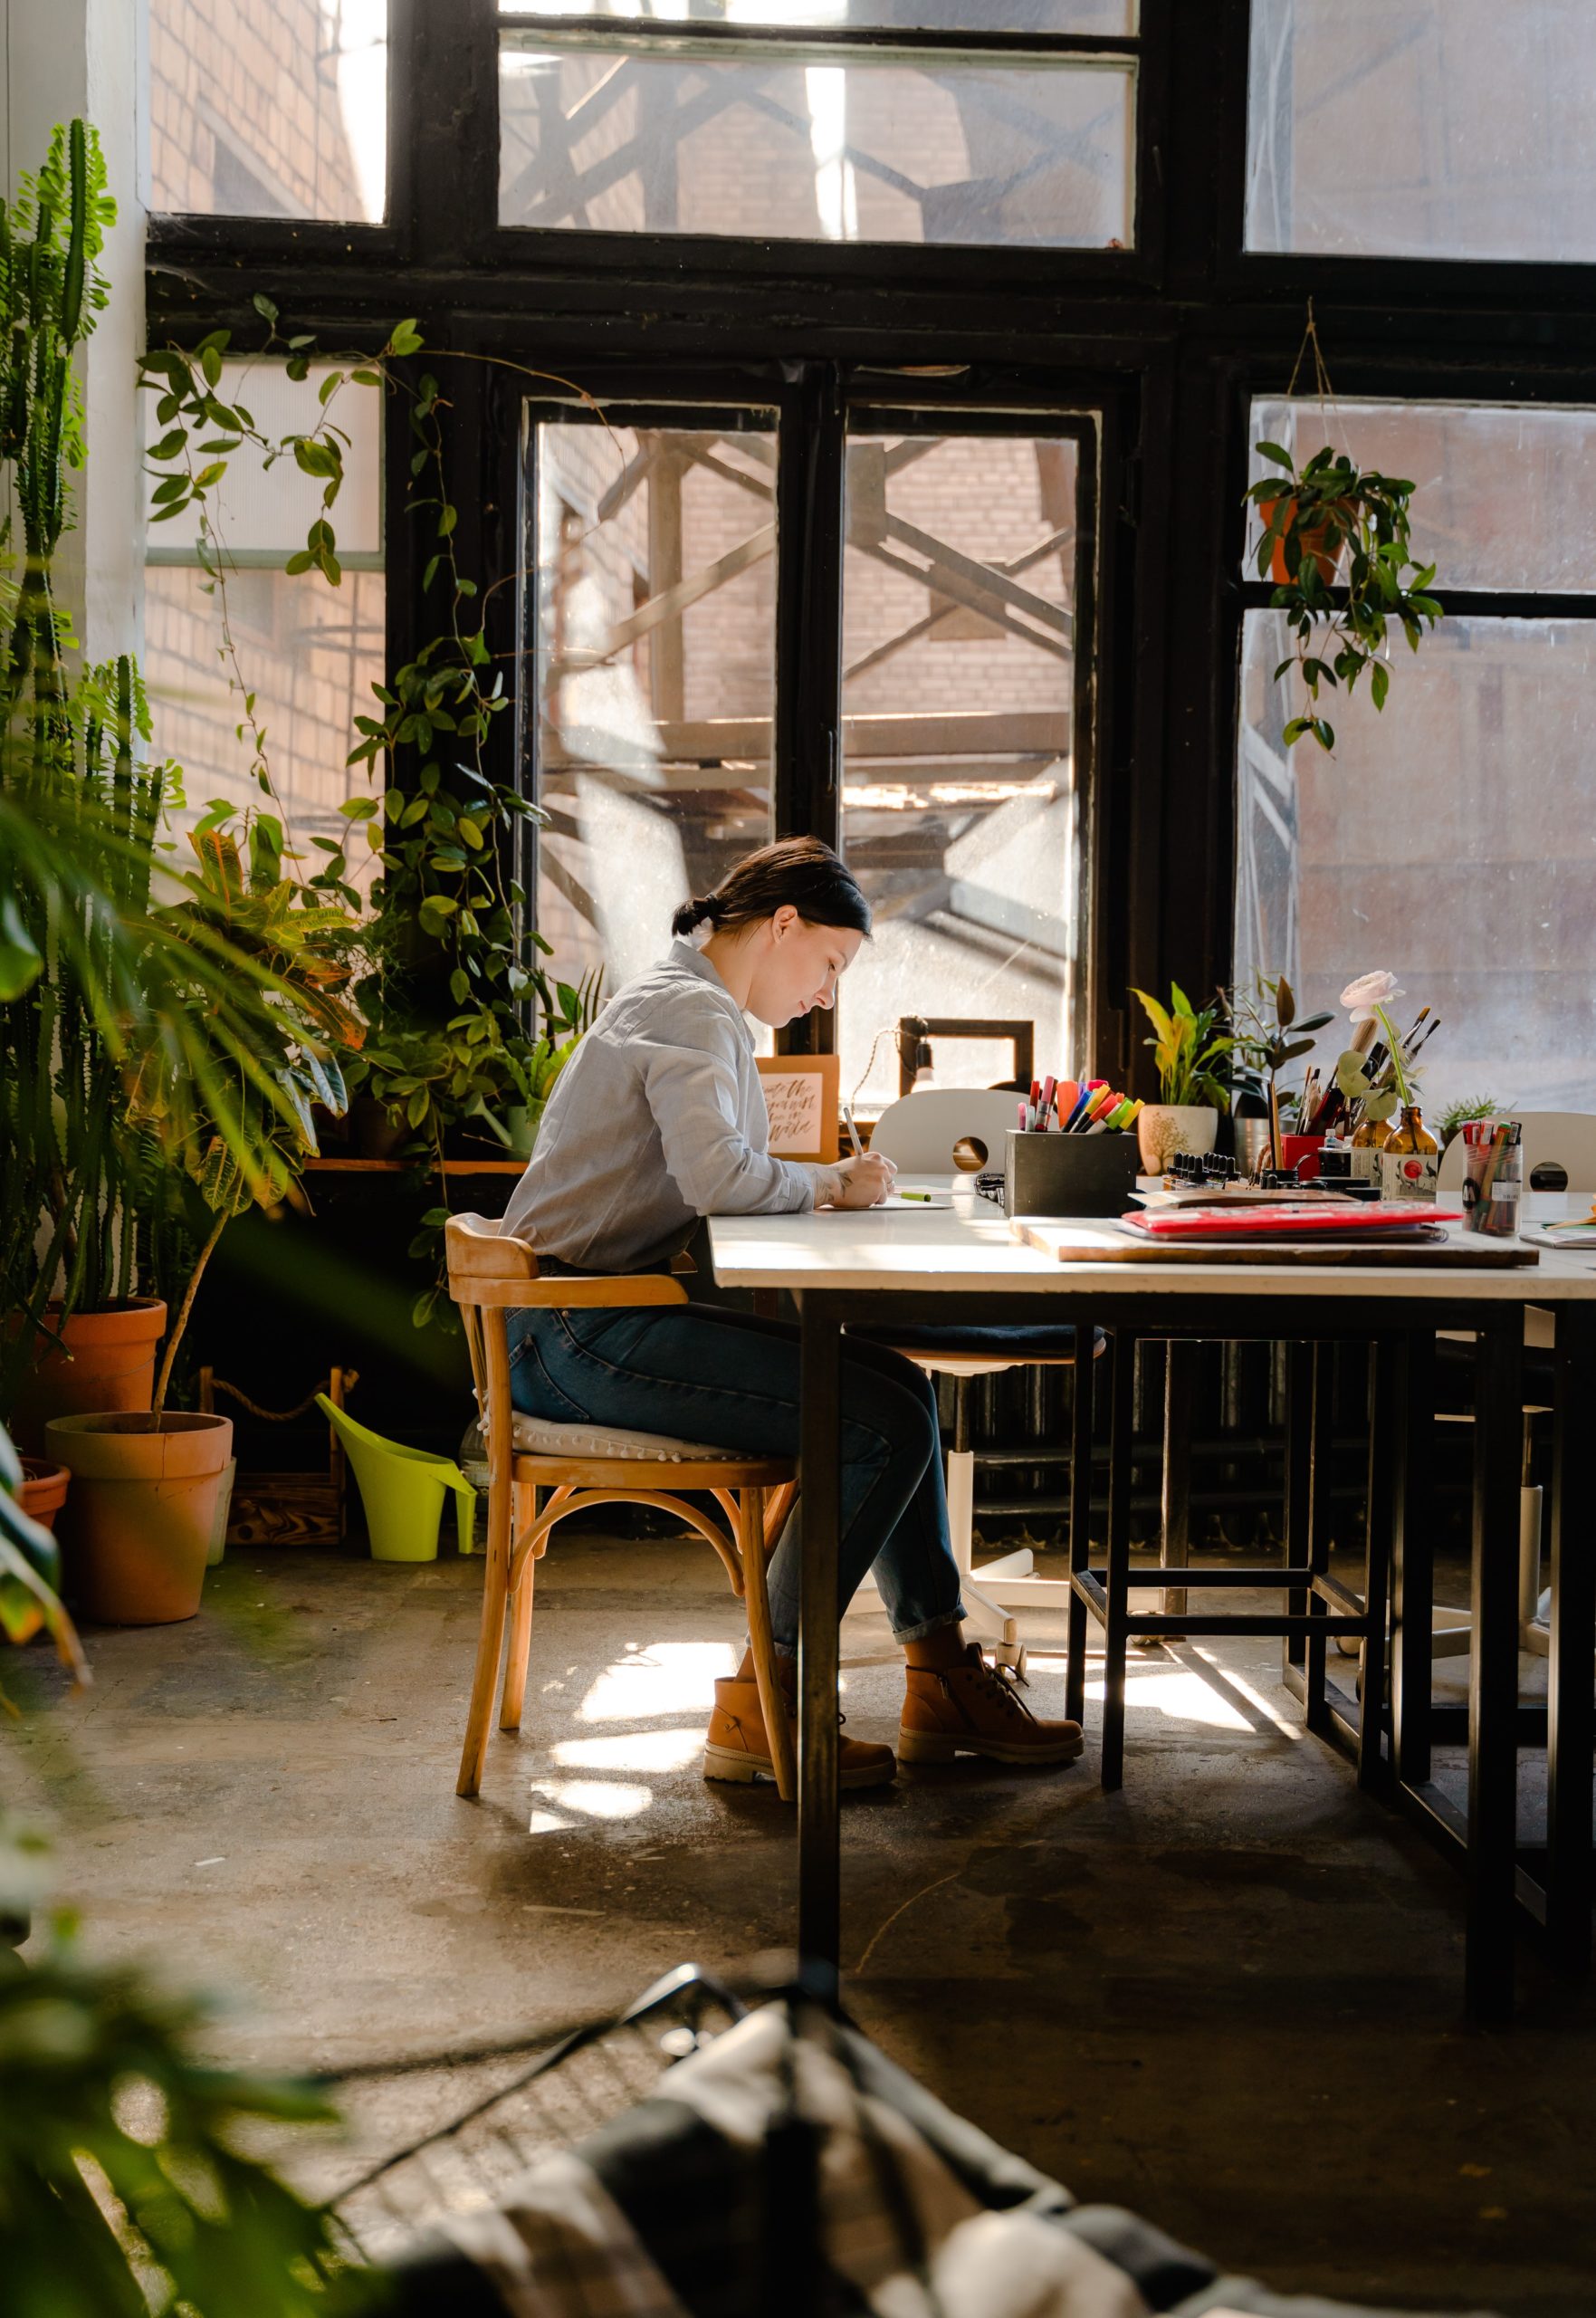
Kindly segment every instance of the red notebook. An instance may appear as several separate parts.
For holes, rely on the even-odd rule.
[[[1186,1208],[1133,1212],[1120,1218],[1123,1226],[1150,1238],[1213,1238],[1243,1239],[1281,1237],[1301,1240],[1312,1237],[1374,1238],[1391,1231],[1414,1231],[1462,1220],[1460,1212],[1442,1212],[1417,1202],[1352,1203],[1343,1204],[1259,1206],[1242,1209]]]

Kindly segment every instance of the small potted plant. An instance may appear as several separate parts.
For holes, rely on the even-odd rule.
[[[1352,692],[1366,669],[1374,708],[1383,710],[1391,680],[1385,648],[1391,622],[1400,625],[1412,651],[1442,617],[1442,606],[1430,593],[1435,566],[1419,566],[1410,549],[1410,510],[1414,484],[1359,467],[1344,454],[1323,445],[1300,466],[1280,445],[1262,441],[1257,447],[1282,474],[1254,482],[1245,495],[1264,525],[1254,556],[1258,574],[1276,580],[1270,608],[1284,614],[1294,638],[1293,651],[1274,671],[1276,681],[1296,663],[1311,702],[1309,711],[1286,722],[1282,737],[1287,745],[1306,735],[1327,752],[1334,746],[1334,729],[1320,710],[1321,687]],[[1339,580],[1345,595],[1331,593]]]
[[[1136,1122],[1144,1172],[1163,1173],[1177,1153],[1206,1154],[1215,1147],[1219,1113],[1228,1106],[1229,1094],[1219,1071],[1231,1050],[1232,1041],[1218,1029],[1222,1014],[1217,1004],[1195,1011],[1180,985],[1172,983],[1168,1008],[1140,988],[1134,991],[1156,1033],[1142,1042],[1153,1049],[1160,1084],[1160,1102],[1143,1106]]]
[[[1292,1106],[1299,1135],[1306,1130],[1295,1097],[1283,1096],[1276,1083],[1280,1070],[1313,1051],[1314,1034],[1334,1020],[1328,1011],[1298,1020],[1295,995],[1285,974],[1274,978],[1259,975],[1247,991],[1229,997],[1230,1046],[1238,1068],[1231,1070],[1232,1093],[1239,1100],[1244,1093],[1262,1101],[1268,1124],[1271,1166],[1288,1164],[1282,1125],[1283,1109]]]
[[[1435,1129],[1443,1154],[1467,1124],[1477,1121],[1496,1119],[1504,1114],[1505,1106],[1492,1097],[1457,1099],[1448,1106],[1436,1121]]]

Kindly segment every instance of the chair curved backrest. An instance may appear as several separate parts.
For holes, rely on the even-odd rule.
[[[981,1169],[1000,1170],[1004,1164],[1007,1132],[1017,1125],[1017,1097],[1011,1092],[952,1088],[926,1088],[900,1098],[883,1113],[872,1134],[871,1149],[892,1160],[903,1173],[949,1176]],[[962,1159],[954,1148],[963,1143],[969,1148]]]
[[[1558,1165],[1566,1173],[1568,1192],[1596,1195],[1596,1116],[1572,1112],[1515,1111],[1509,1114],[1522,1125],[1522,1175],[1526,1193],[1531,1187],[1532,1172],[1540,1165]],[[1466,1145],[1460,1133],[1442,1154],[1438,1181],[1440,1189],[1453,1191],[1463,1183]]]

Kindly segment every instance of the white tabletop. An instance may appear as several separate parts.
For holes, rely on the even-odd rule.
[[[825,1211],[813,1214],[710,1218],[709,1226],[716,1280],[724,1288],[967,1293],[1231,1296],[1251,1299],[1293,1297],[1544,1304],[1596,1298],[1596,1250],[1581,1255],[1540,1248],[1538,1265],[1512,1269],[1436,1269],[1400,1266],[1328,1268],[1297,1265],[1062,1261],[1016,1242],[1000,1208],[960,1185],[951,1207],[890,1211]],[[1527,1221],[1585,1211],[1586,1202],[1553,1195],[1526,1199]],[[1093,1218],[1079,1222],[1081,1234],[1113,1235],[1113,1222]],[[904,1177],[903,1183],[932,1188],[932,1179]]]

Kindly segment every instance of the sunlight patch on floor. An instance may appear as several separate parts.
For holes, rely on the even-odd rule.
[[[1208,1683],[1199,1672],[1171,1666],[1168,1670],[1127,1671],[1126,1681],[1127,1708],[1132,1710],[1152,1709],[1173,1720],[1203,1725],[1218,1729],[1247,1733],[1252,1728],[1243,1715]],[[1086,1698],[1102,1702],[1104,1686],[1100,1679],[1086,1685]]]
[[[651,1808],[655,1798],[652,1789],[623,1781],[577,1780],[541,1780],[530,1784],[530,1794],[553,1807],[555,1813],[571,1813],[578,1818],[616,1821],[636,1817]]]
[[[557,1742],[551,1749],[553,1762],[563,1769],[643,1774],[674,1773],[683,1769],[702,1753],[705,1738],[702,1723],[692,1728],[658,1729]]]
[[[656,1643],[645,1646],[628,1645],[626,1654],[605,1668],[587,1692],[578,1712],[582,1722],[635,1721],[693,1712],[707,1715],[713,1704],[713,1680],[733,1672],[741,1652],[730,1643]]]

